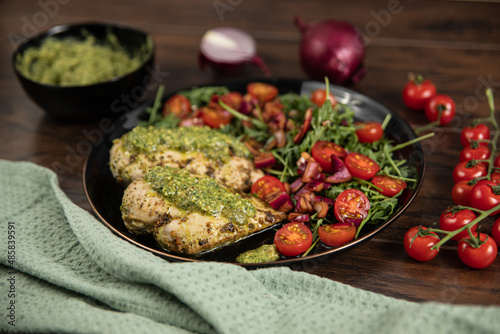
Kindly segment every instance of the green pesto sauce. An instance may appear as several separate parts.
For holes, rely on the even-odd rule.
[[[247,251],[241,254],[236,258],[236,262],[241,263],[262,263],[271,262],[275,261],[279,259],[279,254],[274,244],[265,244],[255,249]]]
[[[128,133],[124,135],[124,149],[131,152],[152,153],[168,149],[184,152],[202,152],[210,159],[225,161],[230,157],[235,155],[241,157],[249,158],[250,154],[245,145],[235,138],[231,136],[220,133],[207,127],[182,127],[170,129],[169,128],[149,126],[151,127],[136,127]]]
[[[254,216],[256,212],[254,205],[248,200],[241,197],[239,194],[231,192],[224,187],[216,180],[209,177],[197,176],[185,170],[165,166],[163,167],[155,167],[147,172],[145,177],[146,181],[150,182],[154,191],[160,194],[169,202],[184,211],[195,211],[208,216],[217,217],[225,217],[231,222],[239,225],[243,225],[247,223],[248,219]]]
[[[74,38],[61,38],[49,37],[38,47],[32,47],[17,56],[15,67],[27,78],[40,83],[62,86],[84,86],[106,81],[118,76],[130,73],[140,67],[153,51],[153,43],[150,38],[134,55],[130,55],[119,43],[117,38],[113,33],[108,33],[106,43],[100,42],[85,30],[81,33],[86,37],[82,40]]]

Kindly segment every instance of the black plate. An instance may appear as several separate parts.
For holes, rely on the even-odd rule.
[[[135,126],[143,114],[143,110],[139,109],[132,113],[125,119],[114,124],[113,131],[104,137],[93,149],[86,161],[84,168],[84,185],[86,194],[93,209],[102,222],[115,233],[135,245],[167,259],[185,261],[216,261],[234,263],[236,256],[244,251],[255,248],[265,243],[271,243],[274,233],[273,229],[256,234],[232,245],[210,252],[198,257],[190,257],[169,252],[158,246],[152,237],[138,237],[128,232],[121,218],[120,207],[123,187],[116,183],[108,167],[109,151],[112,145],[112,140],[121,136]],[[286,258],[267,264],[242,264],[248,267],[257,267],[272,265],[290,264],[299,261],[307,260],[343,251],[369,239],[395,221],[408,207],[415,198],[422,183],[425,169],[422,147],[417,143],[396,152],[396,158],[408,160],[415,174],[417,181],[414,186],[405,190],[399,199],[400,206],[396,213],[388,220],[382,224],[375,225],[365,224],[359,238],[341,247],[331,248],[324,246],[318,246],[307,257]],[[373,99],[349,89],[338,86],[331,86],[331,90],[336,97],[338,101],[350,105],[354,112],[356,119],[367,121],[375,121],[382,122],[387,114],[391,114],[392,118],[386,128],[386,133],[399,144],[417,137],[409,125],[399,115]],[[314,89],[324,88],[324,84],[319,82],[291,80],[287,79],[259,80],[271,83],[278,87],[280,95],[291,92],[309,95]],[[239,81],[223,84],[231,90],[245,93],[247,82]]]

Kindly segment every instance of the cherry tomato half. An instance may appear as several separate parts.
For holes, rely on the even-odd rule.
[[[445,125],[451,122],[455,115],[455,104],[451,97],[443,94],[439,94],[431,98],[426,105],[425,110],[425,114],[427,118],[431,123],[437,121],[440,114],[441,113],[439,125]]]
[[[218,129],[225,125],[229,124],[233,117],[230,113],[225,110],[215,109],[207,107],[202,107],[200,110],[202,118],[205,124],[212,128]]]
[[[370,207],[370,203],[366,195],[362,191],[355,189],[347,189],[340,193],[336,199],[334,206],[334,214],[336,218],[339,222],[346,223],[352,223],[356,225],[360,225],[358,224],[367,217]]]
[[[346,150],[341,146],[335,143],[327,141],[317,141],[313,146],[311,150],[311,154],[315,160],[319,163],[323,171],[327,173],[334,173],[331,160],[331,155],[334,154],[341,159],[345,158],[347,154]]]
[[[437,91],[435,85],[429,80],[425,79],[421,76],[417,76],[417,77],[413,79],[408,81],[405,86],[402,93],[404,104],[409,108],[418,111],[423,111],[428,100],[434,96],[435,96]]]
[[[487,267],[493,263],[497,255],[498,248],[494,240],[485,233],[479,233],[479,237],[482,243],[477,248],[468,242],[471,239],[464,239],[458,242],[458,255],[461,261],[468,266],[475,269],[482,269]]]
[[[475,126],[467,126],[462,129],[460,137],[461,143],[464,148],[470,145],[470,141],[475,140],[490,140],[490,129],[484,124],[480,123]],[[479,142],[480,145],[488,146],[488,142]]]
[[[345,159],[345,164],[352,176],[365,180],[368,180],[374,176],[380,169],[379,165],[375,161],[368,157],[359,153],[353,152],[347,155]]]
[[[496,242],[498,247],[499,244],[500,246],[500,218],[497,218],[494,223],[491,232],[491,234],[493,238]]]
[[[381,139],[383,135],[383,129],[381,123],[377,122],[357,122],[356,125],[360,128],[357,128],[356,132],[359,142],[364,143],[372,143]]]
[[[302,223],[287,223],[275,233],[274,240],[275,245],[278,251],[285,256],[289,256],[290,257],[299,255],[305,252],[312,244],[312,240],[313,238],[312,233],[309,228]]]
[[[455,184],[452,189],[451,194],[453,200],[456,205],[470,206],[470,196],[473,185],[469,185],[469,181],[465,180],[455,183]]]
[[[414,226],[407,231],[404,236],[404,248],[407,254],[414,259],[418,261],[423,262],[428,261],[434,258],[438,254],[439,250],[437,249],[432,250],[431,248],[440,241],[440,240],[437,234],[433,232],[424,232],[428,229],[426,227],[418,226]]]
[[[458,163],[455,167],[453,171],[453,178],[455,183],[462,180],[469,181],[475,178],[481,177],[487,175],[487,171],[486,167],[482,164],[478,163],[474,165],[470,165],[468,161],[463,161]]]
[[[315,104],[320,107],[325,103],[326,99],[326,90],[324,89],[316,89],[311,95],[311,101]],[[330,101],[333,108],[337,102],[335,96],[331,93],[327,96]]]
[[[272,100],[276,97],[278,93],[278,88],[270,84],[258,82],[252,82],[247,85],[247,92],[252,96],[258,100],[262,104]]]
[[[447,231],[454,231],[466,225],[477,218],[474,212],[468,209],[464,209],[457,212],[446,209],[441,215],[439,221],[439,225],[440,229]],[[464,231],[452,237],[452,239],[458,241],[469,236],[468,231],[464,229]],[[475,232],[477,229],[477,225],[471,226],[471,232]]]
[[[470,203],[471,207],[484,211],[489,210],[500,204],[500,185],[492,181],[486,180],[481,180],[472,188],[470,198]],[[493,212],[493,215],[500,213],[500,210]]]
[[[372,182],[378,189],[376,189],[385,196],[392,197],[394,196],[407,187],[407,183],[405,181],[388,176],[384,175],[376,175],[372,177]]]
[[[243,102],[243,95],[238,92],[230,92],[220,97],[220,100],[233,109],[234,109],[238,111],[240,108]]]
[[[191,111],[191,105],[189,100],[185,96],[177,94],[169,98],[165,103],[163,107],[162,114],[164,116],[171,114],[173,114],[182,119],[187,117]]]
[[[463,148],[460,154],[459,159],[461,161],[481,160],[486,160],[490,158],[491,152],[488,146],[483,145],[479,145],[476,147],[468,146]]]
[[[321,241],[328,246],[337,247],[341,246],[354,239],[356,232],[356,228],[353,224],[347,223],[338,223],[334,224],[321,225],[318,229],[318,235]]]
[[[277,178],[271,175],[265,175],[254,182],[251,188],[251,193],[258,196],[260,199],[264,199],[267,195],[276,191],[285,191],[285,185]]]

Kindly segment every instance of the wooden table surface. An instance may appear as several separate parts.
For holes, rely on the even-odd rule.
[[[0,159],[27,160],[59,171],[61,187],[77,205],[90,210],[82,185],[82,171],[86,152],[77,151],[79,142],[88,140],[84,134],[98,127],[98,123],[68,124],[50,118],[28,98],[16,79],[11,66],[11,56],[20,39],[43,31],[56,24],[94,20],[120,22],[152,33],[157,46],[156,55],[158,69],[165,73],[164,83],[168,93],[187,86],[221,82],[227,78],[199,70],[196,57],[201,37],[206,30],[220,26],[234,26],[245,30],[255,37],[259,53],[276,77],[308,79],[299,65],[298,50],[300,35],[293,23],[293,16],[300,15],[306,22],[330,19],[345,20],[358,27],[367,39],[366,76],[351,88],[378,100],[402,116],[415,128],[426,123],[424,115],[407,110],[402,101],[401,92],[409,72],[420,73],[434,81],[440,92],[451,96],[457,102],[457,116],[451,126],[436,129],[436,136],[424,143],[427,170],[423,185],[415,201],[398,220],[371,240],[338,255],[294,265],[292,269],[303,271],[367,290],[413,301],[432,301],[461,304],[500,305],[500,259],[484,270],[472,270],[458,260],[455,243],[446,243],[438,257],[427,263],[418,263],[407,256],[401,243],[405,231],[417,224],[427,226],[437,222],[442,211],[451,205],[452,171],[457,162],[461,148],[459,138],[460,130],[474,118],[489,115],[484,93],[486,85],[496,89],[496,104],[500,110],[500,6],[492,1],[425,1],[409,0],[295,1],[189,0],[97,1],[37,0],[0,1]],[[248,68],[239,78],[260,78],[262,73],[255,68]],[[482,229],[489,230],[493,220],[487,220]]]

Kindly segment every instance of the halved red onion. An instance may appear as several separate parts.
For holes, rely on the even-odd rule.
[[[252,64],[260,68],[266,76],[271,76],[270,70],[261,58],[257,54],[256,44],[254,38],[244,31],[233,27],[219,27],[206,31],[201,40],[199,56],[199,64],[202,71],[207,65],[211,67],[216,71],[220,73],[229,74],[235,73],[241,71],[246,64]]]

